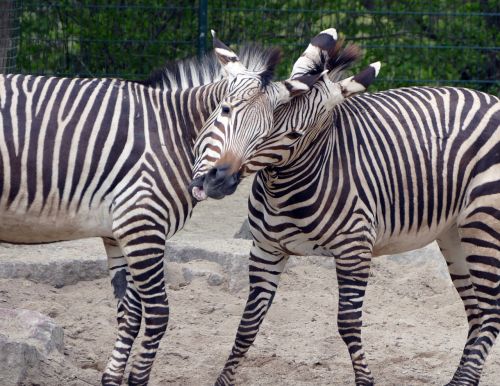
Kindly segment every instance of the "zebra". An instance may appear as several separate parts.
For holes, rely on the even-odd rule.
[[[249,264],[249,294],[232,349],[215,385],[233,385],[236,378],[236,370],[255,338],[275,295],[280,276],[290,255],[317,255],[335,258],[339,293],[337,327],[351,357],[356,385],[374,385],[374,379],[367,363],[361,339],[362,305],[373,257],[416,249],[436,240],[447,263],[452,281],[463,302],[469,325],[467,338],[459,364],[448,386],[478,385],[484,364],[499,332],[500,321],[500,100],[495,96],[465,88],[443,87],[410,87],[348,97],[364,90],[378,74],[380,63],[373,64],[356,76],[341,80],[342,71],[356,60],[359,52],[351,46],[341,50],[342,43],[334,30],[325,32],[322,39],[313,40],[294,67],[291,77],[319,71],[324,65],[329,72],[317,82],[309,93],[275,110],[273,130],[250,155],[239,161],[241,177],[256,173],[250,194],[248,218],[253,239]],[[250,136],[230,127],[232,142],[243,141]],[[225,137],[209,126],[198,138],[214,135],[221,142]],[[194,176],[201,180],[206,172],[195,167]],[[219,148],[231,151],[231,146],[219,143]],[[334,64],[340,60],[342,68],[338,71]]]
[[[192,179],[193,149],[194,142],[205,121],[218,110],[228,93],[234,99],[239,98],[239,108],[243,110],[249,86],[268,84],[281,55],[278,48],[263,49],[248,47],[242,50],[242,60],[214,36],[215,54],[200,60],[192,59],[176,62],[157,72],[144,82],[113,79],[62,78],[24,75],[0,75],[0,231],[1,242],[34,244],[89,237],[101,237],[106,251],[114,294],[117,300],[118,335],[112,353],[102,377],[102,385],[120,385],[133,343],[137,336],[143,319],[145,327],[138,354],[132,361],[128,385],[147,385],[159,344],[166,330],[169,312],[164,276],[164,249],[166,241],[185,225],[196,202],[191,196],[188,186]],[[264,124],[270,108],[259,114],[258,106],[252,105],[253,115]],[[259,87],[259,97],[265,105],[268,94],[275,100],[274,89],[268,93],[266,87]],[[301,81],[292,81],[294,85],[307,89]],[[291,90],[287,95],[284,99],[291,99]]]

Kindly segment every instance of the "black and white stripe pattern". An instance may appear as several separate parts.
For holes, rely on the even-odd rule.
[[[118,303],[118,338],[102,379],[104,385],[120,385],[132,345],[144,319],[145,328],[138,355],[132,363],[128,385],[146,385],[158,346],[167,326],[169,310],[165,288],[163,262],[165,241],[183,227],[191,213],[194,203],[188,189],[192,177],[193,145],[199,130],[227,92],[227,80],[221,80],[221,67],[213,55],[200,61],[190,60],[171,65],[142,84],[114,79],[72,79],[15,75],[0,75],[0,241],[15,243],[38,243],[89,237],[102,237],[107,252],[113,287]],[[245,48],[241,55],[243,63],[257,70],[266,68],[268,51],[255,48]]]
[[[473,90],[444,87],[413,87],[362,95],[344,101],[351,81],[367,86],[376,71],[375,67],[353,78],[333,84],[328,78],[316,84],[311,92],[276,110],[274,119],[276,136],[268,139],[247,163],[247,173],[258,171],[249,200],[249,222],[254,241],[250,254],[250,292],[231,353],[216,385],[234,384],[236,369],[255,338],[277,290],[278,282],[289,255],[321,255],[335,258],[339,289],[338,328],[351,356],[356,385],[374,385],[374,380],[367,364],[361,339],[362,307],[372,257],[384,254],[393,254],[415,249],[437,240],[447,261],[452,280],[463,301],[469,322],[469,333],[460,364],[449,385],[477,385],[487,356],[499,332],[500,320],[500,102],[497,97]]]

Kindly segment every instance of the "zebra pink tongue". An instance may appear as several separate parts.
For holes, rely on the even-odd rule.
[[[203,189],[195,186],[192,190],[192,194],[195,198],[196,200],[201,201],[205,200],[208,197]]]

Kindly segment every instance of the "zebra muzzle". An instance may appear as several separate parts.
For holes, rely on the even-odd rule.
[[[228,195],[234,193],[240,181],[240,173],[231,173],[229,165],[220,165],[212,168],[205,174],[194,179],[190,185],[190,191],[192,195],[196,200],[201,201],[208,197],[216,199],[221,199]]]

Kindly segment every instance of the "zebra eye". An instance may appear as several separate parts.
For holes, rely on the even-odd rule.
[[[230,110],[230,107],[229,106],[225,106],[225,105],[221,107],[222,114],[229,114]]]
[[[288,134],[287,133],[287,137],[293,140],[300,138],[303,136],[303,133],[294,131],[292,132]]]

